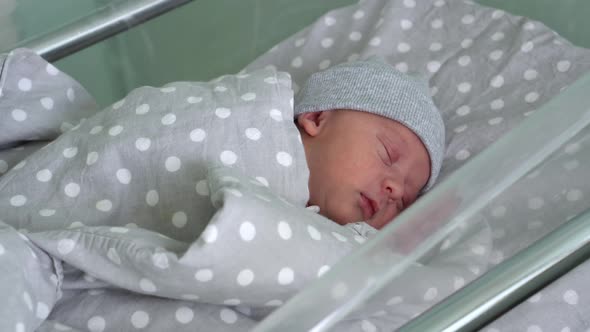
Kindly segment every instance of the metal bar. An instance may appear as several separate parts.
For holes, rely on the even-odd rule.
[[[52,62],[83,49],[158,16],[168,11],[187,3],[193,0],[131,0],[115,3],[101,9],[72,23],[32,40],[27,41],[16,47],[25,47],[33,50],[48,61]]]
[[[524,300],[534,292],[551,282],[584,261],[590,258],[590,209],[566,223],[556,230],[504,262],[493,268],[484,275],[439,303],[424,313],[400,328],[399,332],[430,331],[474,331],[484,326],[509,309]]]

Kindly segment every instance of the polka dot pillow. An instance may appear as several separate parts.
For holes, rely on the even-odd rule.
[[[295,93],[311,74],[342,62],[363,59],[375,54],[379,55],[400,71],[424,77],[428,80],[435,103],[443,115],[447,129],[447,152],[441,175],[442,179],[515,126],[590,68],[590,51],[574,46],[541,23],[467,1],[457,0],[362,0],[358,4],[328,12],[313,24],[277,45],[249,65],[246,70],[270,66],[289,72],[293,77]]]

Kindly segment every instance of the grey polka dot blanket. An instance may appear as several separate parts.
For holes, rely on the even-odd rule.
[[[447,149],[443,178],[515,126],[590,68],[590,53],[571,44],[540,23],[460,0],[368,0],[324,14],[317,22],[271,49],[238,75],[226,75],[208,83],[176,82],[159,88],[145,87],[132,91],[127,97],[99,112],[91,96],[77,82],[25,49],[0,56],[0,287],[4,296],[0,313],[0,331],[246,331],[308,284],[328,271],[332,265],[375,233],[363,223],[341,227],[305,208],[307,169],[299,136],[291,120],[293,93],[311,73],[338,63],[380,54],[400,70],[427,77],[433,96],[447,123]],[[478,214],[476,226],[459,230],[391,285],[334,327],[339,331],[391,331],[554,228],[559,223],[587,208],[590,185],[584,165],[590,163],[589,132],[585,131]],[[588,313],[581,310],[590,293],[578,280],[590,277],[590,266],[585,265],[515,309],[528,314],[508,315],[488,327],[489,331],[525,330],[577,329],[588,324]],[[571,320],[549,320],[546,310]]]

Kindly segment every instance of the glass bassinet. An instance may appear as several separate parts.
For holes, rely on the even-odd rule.
[[[354,3],[350,0],[314,1],[189,1],[78,1],[75,6],[59,2],[48,3],[33,0],[6,1],[0,17],[4,33],[0,37],[0,50],[7,50],[20,46],[33,48],[78,80],[104,105],[111,103],[133,88],[143,85],[160,85],[170,81],[187,80],[207,80],[223,74],[236,72],[275,44],[305,26],[330,9]],[[508,198],[514,190],[526,190],[526,179],[545,170],[574,139],[588,133],[590,121],[590,75],[586,75],[541,108],[520,125],[454,173],[361,248],[347,257],[259,324],[255,331],[325,331],[368,302],[385,288],[408,287],[413,264],[429,264],[452,232],[479,231],[484,223],[492,233],[502,231],[506,225],[482,222],[484,211],[494,210],[496,201]],[[402,331],[439,331],[472,330],[481,327],[549,282],[590,257],[590,203],[587,198],[535,238],[520,242],[517,249],[497,259],[497,265],[479,269],[471,282],[447,298],[436,299],[437,304],[402,327]],[[577,45],[590,47],[589,28],[590,3],[583,0],[556,3],[549,0],[521,0],[517,1],[481,0],[479,3],[541,20]],[[421,233],[421,240],[407,243],[408,233]],[[43,20],[31,13],[47,6]],[[159,17],[153,18],[175,7],[179,8]],[[519,234],[511,234],[513,241],[519,241]],[[218,29],[220,19],[224,21],[223,29]],[[568,117],[559,112],[568,108]],[[179,32],[178,24],[188,28]],[[62,11],[66,16],[51,15]]]

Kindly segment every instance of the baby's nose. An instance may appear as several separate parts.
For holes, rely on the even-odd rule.
[[[386,177],[383,182],[383,185],[382,190],[388,200],[398,200],[402,198],[404,194],[404,188],[403,184],[399,181],[391,177]]]

